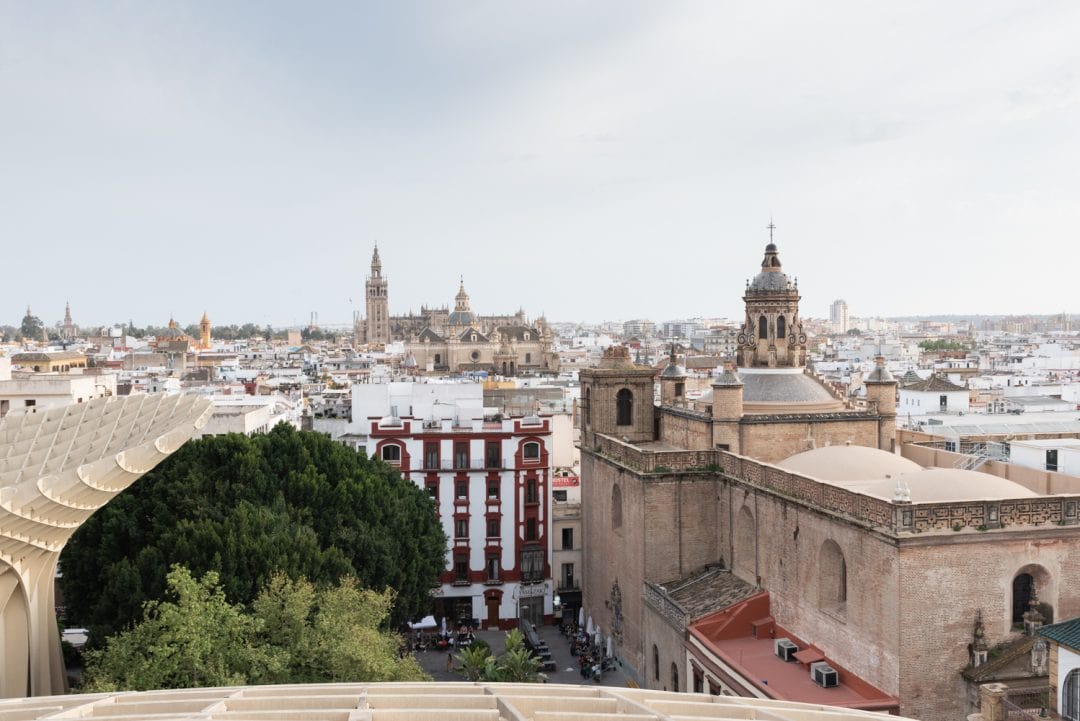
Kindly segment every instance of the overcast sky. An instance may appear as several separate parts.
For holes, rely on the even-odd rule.
[[[205,309],[215,323],[303,323],[314,309],[324,324],[347,322],[361,303],[372,247],[377,240],[389,280],[391,313],[451,303],[461,274],[477,312],[545,312],[550,321],[740,315],[743,285],[758,269],[772,216],[785,271],[799,278],[804,316],[826,316],[831,300],[845,297],[853,315],[1080,312],[1080,2],[569,2],[45,2],[0,0],[0,322],[18,323],[28,303],[48,325],[60,319],[67,299],[77,322],[196,323]]]

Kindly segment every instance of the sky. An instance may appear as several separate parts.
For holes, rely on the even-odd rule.
[[[197,322],[205,309],[214,323],[304,324],[315,310],[322,325],[347,324],[362,302],[372,249],[378,242],[393,315],[452,303],[461,277],[477,313],[544,313],[550,321],[741,317],[744,282],[757,274],[771,219],[785,272],[799,278],[803,316],[827,317],[830,302],[844,297],[853,315],[1080,313],[1075,277],[1080,263],[1080,4],[1073,2],[661,2],[485,2],[41,2],[0,0],[0,323],[18,324],[27,305],[49,326],[62,318],[66,300],[77,324]]]

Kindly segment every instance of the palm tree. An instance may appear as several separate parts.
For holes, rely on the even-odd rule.
[[[546,679],[546,675],[541,672],[542,662],[538,657],[526,648],[522,646],[508,652],[499,659],[498,667],[499,681],[537,683]]]
[[[460,651],[456,656],[459,665],[454,669],[469,681],[496,680],[492,678],[497,674],[496,660],[491,654],[487,645],[466,648]]]

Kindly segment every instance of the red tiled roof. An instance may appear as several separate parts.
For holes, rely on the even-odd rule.
[[[695,640],[724,664],[738,673],[744,681],[771,698],[784,700],[826,704],[843,707],[898,712],[900,702],[826,657],[821,651],[771,620],[769,594],[764,592],[689,624],[687,647],[702,665],[709,666],[708,657],[695,656],[700,652],[690,640]],[[823,660],[838,672],[840,684],[832,688],[824,688],[811,681],[808,664]],[[801,648],[796,654],[797,662],[786,662],[775,655],[774,642],[775,638],[788,638]]]

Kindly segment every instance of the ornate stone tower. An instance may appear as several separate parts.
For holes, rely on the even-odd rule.
[[[388,287],[387,280],[382,275],[382,267],[377,245],[375,245],[371,265],[371,272],[365,284],[366,292],[366,342],[371,345],[384,346],[390,342],[388,302]]]
[[[203,349],[209,349],[211,346],[211,323],[205,310],[200,322],[200,347]]]
[[[745,368],[766,368],[803,367],[806,356],[806,339],[798,312],[799,295],[797,281],[793,282],[782,271],[776,244],[771,242],[771,233],[774,226],[770,225],[770,242],[766,247],[760,273],[748,283],[744,297],[746,316],[743,327],[738,336],[738,366]]]
[[[74,340],[77,334],[77,328],[74,323],[71,315],[70,304],[68,301],[65,306],[65,314],[62,329],[62,333],[64,340]]]

